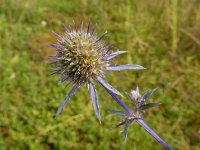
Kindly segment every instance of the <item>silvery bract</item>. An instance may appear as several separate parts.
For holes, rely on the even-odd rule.
[[[56,56],[50,56],[50,58],[54,60],[51,64],[54,69],[53,70],[52,74],[61,74],[60,82],[68,82],[69,84],[73,84],[72,90],[67,94],[65,99],[57,111],[56,116],[60,114],[67,103],[72,96],[78,89],[78,88],[84,84],[88,84],[88,89],[95,113],[99,121],[101,120],[97,94],[95,87],[95,83],[99,83],[101,85],[105,88],[116,94],[120,95],[120,92],[113,87],[108,83],[106,81],[104,75],[109,71],[118,71],[130,69],[144,69],[142,66],[133,64],[120,65],[118,66],[110,64],[110,60],[119,55],[125,53],[125,51],[120,51],[112,52],[113,46],[109,44],[110,43],[104,40],[107,33],[106,31],[102,36],[98,37],[95,33],[96,24],[92,29],[89,22],[85,31],[84,28],[84,21],[81,25],[79,30],[74,20],[74,26],[72,29],[70,26],[66,27],[65,25],[66,32],[62,35],[56,34],[58,33],[52,32],[57,36],[58,42],[50,46],[56,49]]]
[[[136,90],[130,90],[132,91],[128,94],[127,94],[132,102],[133,102],[135,106],[131,113],[121,111],[117,110],[108,110],[114,114],[118,115],[122,117],[122,121],[121,121],[114,127],[120,127],[118,126],[124,125],[124,128],[123,132],[125,141],[126,141],[128,132],[128,128],[133,121],[142,118],[142,114],[144,111],[144,110],[160,105],[160,103],[147,103],[149,96],[153,94],[156,90],[157,89],[150,90],[146,92],[142,95],[140,95],[139,89],[137,86]]]

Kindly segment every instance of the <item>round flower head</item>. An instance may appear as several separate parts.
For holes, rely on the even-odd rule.
[[[112,46],[105,40],[106,32],[101,36],[99,38],[95,33],[96,24],[92,29],[89,22],[85,31],[84,28],[84,22],[82,22],[80,29],[77,29],[76,23],[74,20],[74,28],[69,27],[65,27],[66,31],[65,34],[61,35],[57,34],[58,33],[52,32],[58,37],[58,43],[50,46],[57,50],[57,55],[49,57],[55,61],[51,63],[54,69],[52,74],[60,74],[61,76],[60,82],[64,82],[67,81],[74,84],[74,86],[67,96],[55,115],[59,115],[64,107],[71,97],[77,90],[80,86],[84,84],[88,84],[88,89],[93,105],[96,114],[98,119],[100,120],[100,114],[97,96],[95,88],[94,83],[99,83],[105,88],[110,89],[114,93],[120,95],[120,93],[114,88],[104,80],[104,74],[109,70],[117,71],[129,69],[143,69],[143,67],[138,65],[129,64],[125,65],[113,66],[109,64],[109,61],[116,56],[120,54],[125,53],[125,51],[112,52]]]

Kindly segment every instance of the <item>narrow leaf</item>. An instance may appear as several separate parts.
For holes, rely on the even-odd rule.
[[[136,105],[137,102],[132,95],[126,92],[125,93],[127,96],[127,98],[128,96],[131,101],[132,103],[133,101]]]
[[[124,112],[116,110],[109,109],[110,112],[117,115],[124,116],[124,117],[128,115]]]
[[[87,29],[87,35],[89,33],[90,29],[90,21],[89,21]]]
[[[106,55],[107,59],[108,60],[109,60],[121,54],[126,53],[128,52],[125,51],[119,51]]]
[[[97,79],[101,85],[105,88],[118,95],[121,95],[122,96],[120,92],[113,87],[102,78],[101,77],[97,77]]]
[[[83,32],[83,29],[84,21],[82,21],[80,29],[80,32]]]
[[[136,88],[136,92],[139,96],[140,94],[138,84]]]
[[[131,123],[132,122],[128,120],[128,121],[125,122],[123,134],[124,134],[124,141],[126,142],[128,131],[128,129]]]
[[[79,84],[76,84],[68,94],[67,94],[65,99],[58,109],[56,113],[56,116],[58,116],[62,111],[64,107],[70,99],[75,92],[76,92],[79,87]]]
[[[96,43],[97,43],[102,40],[107,33],[107,31],[95,42]]]
[[[49,47],[57,49],[58,47],[59,49],[59,45],[57,44],[51,44]]]
[[[90,96],[90,97],[92,101],[93,107],[96,115],[100,123],[101,123],[101,119],[99,107],[97,95],[94,85],[91,83],[88,84],[88,89]]]
[[[93,35],[96,28],[96,24],[95,24],[91,33],[91,35]]]
[[[69,34],[70,30],[65,24],[62,24],[65,29]]]
[[[136,98],[135,100],[135,96],[134,98],[132,94],[127,94],[131,101],[135,103],[136,105],[138,102]]]
[[[143,110],[149,109],[157,106],[161,104],[162,103],[149,103],[145,104],[144,103],[141,107],[140,105],[140,109]]]
[[[53,31],[51,32],[56,36],[57,36],[58,39],[62,40],[62,36],[57,33]]]
[[[125,65],[113,66],[109,66],[105,68],[108,70],[115,71],[128,70],[132,70],[130,69],[136,70],[141,69],[145,69],[145,68],[139,65],[131,64],[127,64]]]
[[[151,90],[148,91],[143,94],[141,98],[143,98],[145,100],[154,93],[157,89],[156,87],[155,89]]]
[[[73,20],[74,26],[75,31],[77,32],[76,22],[77,21]]]
[[[116,128],[120,126],[125,124],[125,121],[122,121],[120,122],[116,125],[113,127]]]
[[[69,79],[69,75],[68,77],[67,75],[59,79],[59,82],[62,82],[60,83],[64,82]]]

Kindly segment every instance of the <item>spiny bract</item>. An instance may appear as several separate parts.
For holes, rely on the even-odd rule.
[[[108,70],[119,71],[129,69],[143,69],[143,67],[139,65],[129,64],[125,65],[113,66],[109,64],[110,60],[118,55],[127,52],[123,51],[112,52],[112,47],[105,39],[106,32],[98,38],[95,32],[96,25],[91,29],[90,23],[88,23],[86,31],[84,29],[84,23],[83,21],[79,29],[77,29],[76,23],[74,20],[74,28],[68,27],[65,26],[66,32],[62,35],[56,34],[58,33],[52,32],[58,37],[58,43],[50,46],[56,49],[57,53],[55,56],[50,56],[50,58],[54,60],[51,64],[54,69],[52,74],[61,74],[60,82],[64,82],[67,81],[74,84],[74,86],[67,96],[55,115],[59,115],[64,107],[71,97],[77,90],[80,86],[87,82],[88,86],[88,89],[93,105],[97,117],[100,122],[100,114],[97,96],[95,88],[94,83],[100,83],[103,87],[108,89],[114,93],[120,95],[120,93],[114,88],[104,80],[104,75]]]
[[[157,106],[161,104],[160,103],[154,102],[147,103],[148,99],[157,89],[150,90],[146,92],[142,95],[141,96],[139,90],[138,85],[136,89],[137,90],[133,90],[129,93],[131,94],[127,94],[131,101],[134,103],[135,107],[133,111],[131,113],[119,111],[117,110],[108,110],[111,112],[117,115],[119,115],[123,117],[122,121],[118,123],[115,127],[120,127],[118,126],[124,125],[124,131],[123,131],[125,142],[127,138],[128,129],[129,127],[133,121],[138,119],[142,119],[142,114],[144,111],[144,110],[152,108]]]

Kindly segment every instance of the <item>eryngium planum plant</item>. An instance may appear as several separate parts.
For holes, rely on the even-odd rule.
[[[135,92],[134,89],[128,96],[135,105],[135,107],[133,110],[128,108],[121,100],[117,95],[121,96],[120,92],[109,84],[105,79],[105,75],[110,71],[134,70],[143,69],[145,68],[141,66],[136,64],[114,65],[110,64],[110,60],[121,54],[126,53],[126,51],[113,51],[114,47],[110,44],[106,37],[107,32],[100,36],[95,33],[96,25],[92,26],[88,22],[86,29],[84,28],[84,24],[83,20],[79,29],[78,29],[75,20],[74,22],[74,27],[65,26],[65,33],[61,35],[55,32],[52,33],[56,36],[58,40],[56,44],[52,44],[51,47],[55,49],[57,53],[53,56],[49,56],[50,59],[53,60],[50,64],[52,68],[52,74],[59,74],[60,76],[59,82],[66,82],[73,85],[73,87],[69,93],[66,96],[63,102],[57,110],[56,115],[57,116],[61,113],[64,107],[68,102],[73,95],[78,89],[80,87],[87,83],[88,87],[88,90],[97,119],[101,122],[100,110],[98,102],[97,93],[95,87],[96,84],[100,84],[126,112],[115,110],[110,110],[112,113],[117,114],[123,117],[121,122],[115,126],[117,127],[123,125],[124,125],[124,136],[125,142],[127,138],[128,128],[133,121],[135,121],[138,123],[158,141],[167,149],[173,149],[163,140],[150,128],[146,125],[141,116],[141,114],[147,109],[159,105],[159,103],[147,103],[148,97],[155,92],[155,89],[148,91],[142,95],[140,95],[138,87]]]

